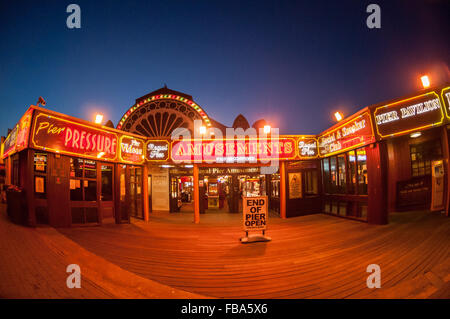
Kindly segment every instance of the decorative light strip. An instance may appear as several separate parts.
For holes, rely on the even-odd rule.
[[[168,94],[163,95],[156,95],[149,98],[145,99],[134,105],[125,113],[117,125],[117,129],[121,129],[127,118],[139,107],[151,101],[163,99],[168,99],[177,100],[185,103],[194,108],[200,115],[208,127],[210,127],[211,123],[206,113],[201,109],[199,105],[190,100],[180,96],[176,95]]]

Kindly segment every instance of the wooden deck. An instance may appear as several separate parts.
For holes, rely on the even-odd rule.
[[[238,239],[242,236],[240,215],[222,213],[201,215],[200,224],[192,224],[192,213],[169,214],[165,213],[153,213],[149,222],[135,221],[131,224],[63,229],[59,231],[89,251],[137,275],[186,291],[221,298],[450,298],[450,218],[441,215],[422,212],[392,214],[390,224],[385,226],[374,226],[364,223],[321,214],[283,220],[273,216],[269,219],[268,234],[273,241],[265,243],[241,244]],[[368,289],[366,285],[366,267],[370,264],[378,264],[381,268],[381,289]]]

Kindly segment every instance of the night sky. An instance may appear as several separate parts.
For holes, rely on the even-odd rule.
[[[101,112],[116,125],[123,114],[138,98],[167,84],[169,88],[189,94],[214,119],[230,127],[235,117],[241,112],[251,123],[263,117],[283,134],[317,134],[332,125],[332,113],[338,109],[349,115],[366,106],[405,95],[420,90],[419,75],[429,74],[435,86],[449,81],[449,1],[266,1],[78,1],[0,1],[0,95],[1,101],[0,134],[5,135],[31,104],[35,104],[40,95],[48,102],[46,108],[92,121],[95,112]],[[366,8],[371,2],[381,5],[381,29],[368,29],[366,25]],[[72,2],[81,6],[81,29],[68,29],[66,8]]]

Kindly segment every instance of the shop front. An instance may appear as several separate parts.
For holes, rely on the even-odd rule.
[[[95,124],[32,105],[5,139],[2,148],[6,174],[4,183],[21,187],[26,207],[26,224],[47,224],[58,227],[89,224],[96,225],[110,222],[128,223],[132,217],[148,221],[150,213],[162,211],[174,213],[191,212],[195,223],[199,223],[201,214],[242,212],[242,198],[256,196],[268,196],[270,210],[282,218],[321,213],[377,224],[388,223],[389,212],[421,209],[448,212],[450,200],[449,189],[449,156],[450,90],[448,86],[422,92],[412,96],[367,107],[350,116],[318,135],[280,135],[260,129],[261,119],[251,127],[241,114],[233,122],[234,137],[221,138],[229,128],[212,119],[187,95],[164,88],[142,97],[124,114],[116,129]],[[197,132],[195,121],[199,122],[203,132]],[[252,128],[256,134],[243,134]]]

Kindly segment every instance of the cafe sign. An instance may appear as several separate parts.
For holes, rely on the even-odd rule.
[[[167,161],[169,157],[169,142],[166,140],[151,140],[147,142],[146,147],[146,159],[149,161]]]
[[[369,113],[366,112],[346,122],[338,127],[331,130],[318,138],[319,150],[319,156],[327,156],[371,143],[375,141],[373,134],[372,126]]]
[[[31,147],[42,150],[71,155],[79,155],[94,158],[99,158],[107,160],[115,160],[118,141],[117,135],[113,133],[86,125],[43,113],[36,114],[33,125],[33,132],[31,138]]]
[[[173,141],[171,149],[171,157],[174,162],[199,162],[222,163],[237,163],[265,161],[294,159],[296,156],[296,141],[292,138],[268,139],[250,138],[245,139],[221,139],[187,140]]]
[[[425,94],[404,100],[382,106],[375,109],[374,113],[374,117],[377,133],[382,138],[401,135],[417,130],[427,128],[433,126],[442,124],[444,118],[444,114],[439,97],[435,92],[430,92]]]
[[[125,162],[140,164],[144,162],[144,141],[140,139],[124,135],[120,139],[120,159]]]
[[[314,138],[303,138],[303,137],[298,140],[297,146],[298,144],[298,156],[303,159],[314,158],[318,157],[318,144],[316,139]]]

